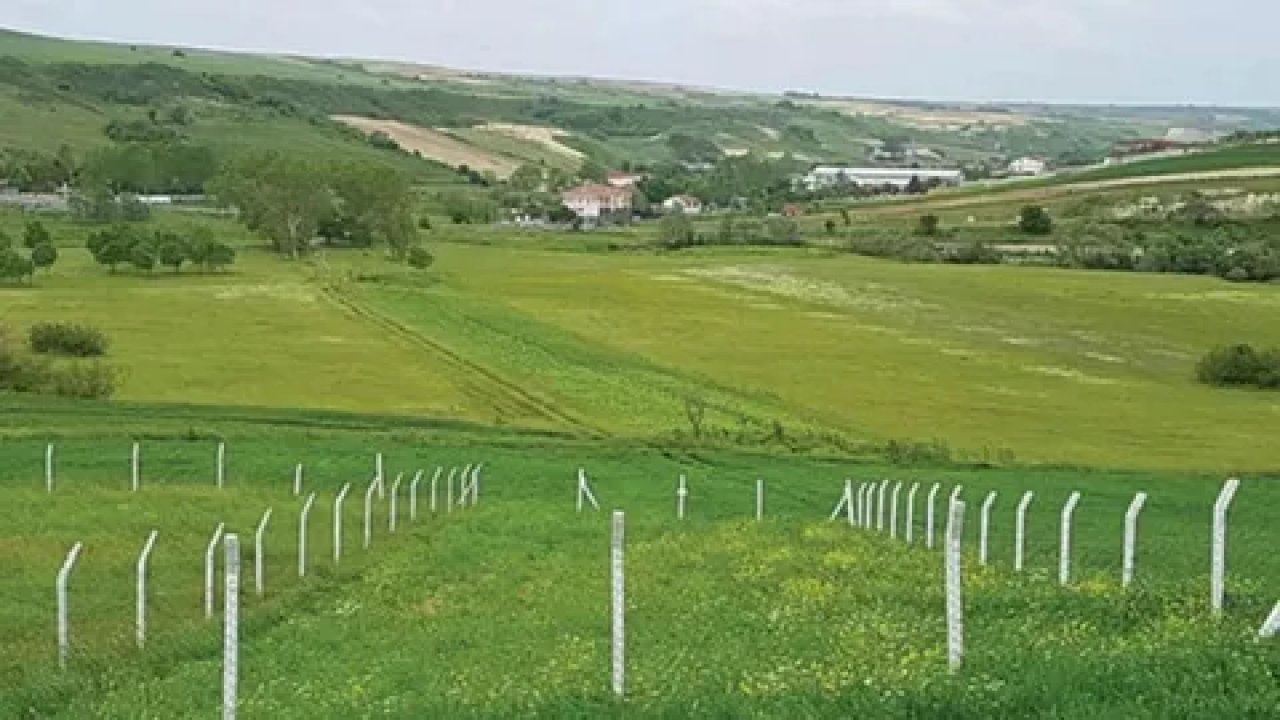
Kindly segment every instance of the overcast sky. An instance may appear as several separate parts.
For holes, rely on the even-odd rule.
[[[87,38],[336,56],[402,59],[475,69],[661,80],[739,89],[817,91],[833,94],[950,99],[1280,105],[1280,2],[1273,0],[719,0],[167,0],[0,0],[0,25],[30,31]]]

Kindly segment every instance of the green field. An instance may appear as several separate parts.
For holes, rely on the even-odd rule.
[[[1261,143],[1232,146],[1184,155],[1134,162],[1096,170],[1070,177],[1071,181],[1086,181],[1200,172],[1206,172],[1252,168],[1280,167],[1280,143]]]

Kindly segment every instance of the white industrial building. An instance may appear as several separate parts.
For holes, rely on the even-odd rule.
[[[892,187],[903,189],[910,185],[914,177],[921,183],[933,182],[950,186],[958,185],[964,180],[961,170],[947,169],[903,168],[872,168],[833,166],[817,166],[801,178],[801,183],[810,190],[834,187],[843,183],[865,187]]]

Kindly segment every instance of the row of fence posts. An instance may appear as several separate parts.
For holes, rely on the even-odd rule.
[[[220,543],[225,551],[224,584],[224,718],[235,717],[237,679],[240,555],[238,534],[225,532],[225,523],[218,523],[205,549],[203,601],[205,619],[212,619],[215,609],[216,556]],[[70,657],[70,633],[68,588],[71,574],[84,547],[82,542],[76,542],[68,552],[55,580],[58,665],[65,670]],[[147,635],[147,584],[150,558],[159,535],[158,530],[151,530],[136,562],[136,644],[140,649],[145,647]],[[457,505],[460,509],[478,504],[482,464],[469,464],[459,473],[456,466],[447,475],[447,512],[453,512],[454,480],[460,480]],[[265,536],[274,508],[267,508],[254,531],[254,593],[259,596],[265,595]],[[299,516],[298,555],[298,577],[306,577],[308,565],[309,516],[318,495],[312,491],[303,503]],[[347,482],[336,495],[333,512],[334,566],[341,562],[343,542],[342,505],[352,486]],[[364,516],[364,548],[370,548],[372,540],[372,496],[384,487],[380,454],[375,475],[365,495]],[[388,509],[388,532],[396,533],[398,525],[398,498],[403,474],[393,481]],[[419,488],[424,476],[419,470],[410,481],[409,511],[410,521],[417,521]],[[432,514],[437,514],[439,483],[444,468],[438,467],[430,481],[429,509]]]
[[[944,575],[949,666],[957,671],[963,659],[963,614],[961,568],[961,539],[966,504],[959,499],[964,487],[958,485],[951,491],[944,547]],[[851,526],[884,532],[887,506],[889,538],[898,538],[898,499],[903,483],[898,481],[889,492],[890,481],[863,483],[855,490],[851,479],[830,517],[832,521],[844,514]],[[1232,478],[1223,487],[1213,508],[1211,545],[1210,606],[1214,616],[1222,615],[1225,595],[1227,514],[1240,484],[1238,479]],[[1121,586],[1129,587],[1134,580],[1139,517],[1148,500],[1147,493],[1138,492],[1126,509],[1122,547]],[[1074,514],[1082,498],[1080,492],[1072,492],[1061,509],[1058,579],[1062,586],[1070,585],[1072,571],[1071,555]],[[1015,513],[1014,570],[1020,572],[1024,569],[1027,514],[1035,495],[1029,490],[1022,496]],[[985,498],[980,508],[978,551],[979,565],[986,566],[989,560],[990,515],[999,494],[992,490]],[[925,509],[925,546],[933,549],[935,507],[941,484],[934,484],[928,494]],[[904,540],[910,545],[913,541],[915,500],[920,484],[914,482],[907,494]],[[1259,639],[1268,639],[1280,634],[1280,606],[1279,602],[1259,631]]]

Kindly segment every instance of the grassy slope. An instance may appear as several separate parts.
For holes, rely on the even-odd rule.
[[[1205,542],[1216,479],[1187,475],[1053,471],[911,470],[719,452],[693,455],[499,435],[420,434],[388,420],[349,418],[368,427],[357,433],[280,424],[267,429],[195,410],[189,416],[194,439],[146,419],[168,411],[56,403],[69,428],[81,418],[118,417],[105,434],[73,432],[58,439],[59,488],[52,498],[39,487],[43,439],[8,439],[0,470],[5,521],[0,536],[6,602],[0,608],[6,652],[0,662],[0,713],[7,717],[205,716],[217,702],[219,626],[201,621],[201,555],[212,525],[225,521],[246,540],[264,508],[276,508],[267,539],[267,599],[246,598],[241,694],[244,717],[347,717],[372,708],[396,717],[614,716],[607,690],[606,517],[575,515],[568,490],[574,468],[586,465],[603,505],[628,511],[629,715],[801,716],[958,717],[1026,716],[1052,705],[1056,717],[1264,717],[1276,704],[1276,647],[1249,639],[1278,593],[1280,568],[1270,548],[1279,483],[1248,478],[1232,516],[1230,606],[1224,622],[1207,620]],[[955,679],[945,673],[937,555],[823,522],[846,476],[963,485],[972,507],[987,490],[1001,491],[992,525],[993,568],[966,567],[968,668]],[[481,508],[465,513],[427,515],[395,539],[386,535],[386,503],[378,503],[373,551],[361,551],[359,491],[344,509],[347,555],[340,571],[331,562],[331,497],[343,481],[366,482],[375,450],[385,452],[391,475],[483,459],[487,463]],[[54,673],[48,584],[63,552],[76,540],[87,545],[72,581],[73,671]],[[132,561],[143,538],[153,527],[161,533],[151,573],[151,642],[144,654],[132,648]],[[1117,587],[1119,522],[1129,495],[1140,488],[1153,494],[1143,520],[1137,589],[1126,593]],[[1062,591],[1055,583],[1057,506],[1071,489],[1085,493],[1077,514],[1074,588]],[[288,491],[294,462],[307,464],[306,488],[321,494],[311,521],[312,568],[305,582],[296,578],[297,501]],[[1030,515],[1027,576],[1011,574],[1011,509],[1016,496],[1029,487],[1038,493]],[[144,492],[125,493],[129,437],[144,437]],[[211,486],[212,432],[229,440],[229,486],[221,493]],[[690,516],[682,526],[672,519],[672,479],[683,471],[691,480]],[[751,523],[753,478],[768,479],[767,523]],[[40,402],[18,405],[26,430],[40,416]],[[924,531],[922,494],[912,523],[918,539]],[[976,543],[976,512],[970,512],[966,545]]]
[[[1198,172],[1205,172],[1243,168],[1266,167],[1280,167],[1280,144],[1269,144],[1265,143],[1233,146],[1181,156],[1153,159],[1108,167],[1068,177],[1072,181],[1085,181]]]
[[[87,228],[54,225],[65,250],[60,265],[32,289],[4,289],[0,320],[20,327],[41,319],[75,319],[101,325],[116,341],[116,360],[128,370],[120,396],[129,400],[300,407],[425,414],[484,422],[647,437],[687,427],[684,402],[692,396],[708,402],[715,426],[736,428],[740,416],[767,427],[777,420],[788,433],[831,429],[854,439],[941,439],[968,456],[1012,450],[1020,460],[1122,467],[1260,469],[1280,466],[1263,419],[1280,415],[1280,404],[1272,394],[1208,389],[1192,381],[1194,361],[1207,347],[1230,342],[1280,343],[1270,312],[1280,301],[1280,287],[1230,286],[1212,279],[1031,269],[917,266],[808,253],[710,252],[664,256],[532,251],[510,246],[439,245],[438,273],[425,277],[390,268],[377,254],[332,253],[296,266],[247,248],[233,274],[204,277],[106,275],[80,250]],[[382,278],[381,283],[350,283],[353,273]],[[166,214],[161,221],[182,227],[188,221]],[[19,232],[18,217],[9,214],[8,229]]]

